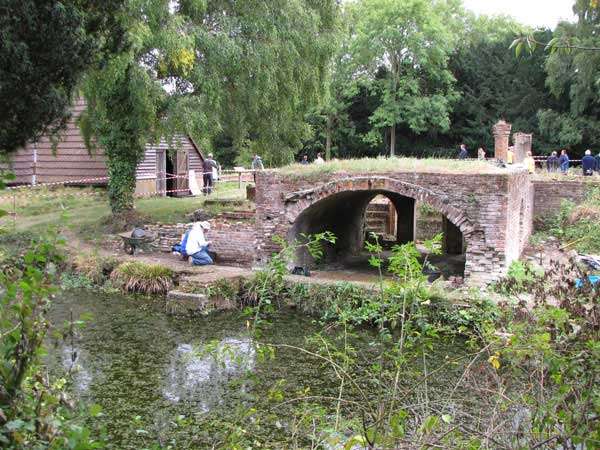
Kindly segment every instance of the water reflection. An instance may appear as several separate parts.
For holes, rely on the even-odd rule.
[[[220,403],[226,391],[228,382],[254,368],[255,362],[255,351],[250,338],[238,338],[228,337],[214,344],[196,345],[181,343],[177,345],[172,354],[171,359],[166,371],[163,394],[166,398],[175,403],[181,400],[191,400],[197,403],[197,407],[204,412],[208,412],[211,408]],[[240,388],[244,390],[243,384]]]
[[[83,365],[86,358],[83,356],[82,349],[76,346],[64,345],[61,349],[61,364],[63,369],[66,373],[70,373],[74,388],[80,393],[87,391],[91,384],[93,378],[89,370]]]

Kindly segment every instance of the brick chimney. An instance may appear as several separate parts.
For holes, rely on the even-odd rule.
[[[515,147],[514,163],[521,163],[527,155],[527,151],[528,152],[532,151],[532,134],[528,134],[519,132],[513,136]]]
[[[493,126],[493,133],[495,141],[494,154],[495,158],[506,162],[507,158],[507,153],[509,145],[509,138],[512,126],[512,125],[508,123],[503,120],[501,120]]]

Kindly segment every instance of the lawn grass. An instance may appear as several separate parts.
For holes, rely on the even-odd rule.
[[[103,225],[110,220],[110,209],[104,189],[95,188],[62,187],[50,190],[44,188],[19,192],[7,191],[0,193],[0,208],[17,215],[10,215],[0,218],[0,226],[9,231],[37,231],[52,225],[60,225],[86,238],[93,239],[103,235]],[[209,197],[153,197],[136,199],[136,211],[150,222],[174,223],[187,222],[186,215],[202,207],[206,198],[218,200],[245,200],[245,189],[238,189],[237,182],[223,182],[216,185],[215,192]],[[219,213],[224,208],[218,204],[207,206],[210,213]]]
[[[587,183],[594,184],[600,184],[600,176],[596,175],[590,176],[583,176],[581,168],[570,168],[567,174],[557,173],[550,173],[545,170],[537,169],[533,177],[533,181],[558,181],[556,182],[565,181],[574,181]]]
[[[280,169],[281,173],[294,177],[311,177],[316,175],[323,176],[334,173],[345,172],[359,172],[363,173],[396,171],[401,172],[419,172],[461,174],[479,174],[483,173],[494,174],[501,174],[513,169],[500,168],[491,162],[471,159],[467,160],[432,158],[386,157],[372,158],[332,160],[320,165],[314,164],[303,165],[298,163],[291,164]]]

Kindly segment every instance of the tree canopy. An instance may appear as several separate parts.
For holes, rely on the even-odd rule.
[[[416,0],[362,0],[355,5],[354,16],[356,23],[356,29],[351,41],[351,57],[354,62],[356,77],[367,79],[371,87],[380,97],[380,104],[370,117],[374,130],[367,135],[373,143],[381,140],[381,129],[389,129],[391,154],[395,155],[396,125],[406,125],[413,133],[421,133],[432,128],[447,131],[450,124],[449,116],[455,96],[453,88],[454,78],[448,68],[448,57],[452,50],[456,37],[452,29],[452,6],[444,1]]]
[[[120,31],[112,20],[113,14],[118,13],[122,0],[112,0],[97,2],[81,0],[64,1],[16,0],[0,0],[0,102],[3,106],[0,113],[0,153],[10,152],[43,135],[56,133],[63,127],[68,117],[73,92],[83,73],[103,49],[113,48],[119,45]]]
[[[96,140],[106,151],[110,178],[109,195],[114,212],[132,209],[136,167],[143,157],[145,141],[182,132],[195,136],[207,148],[217,132],[226,128],[239,152],[260,148],[267,162],[279,164],[290,161],[294,151],[311,132],[303,117],[319,100],[324,88],[325,70],[335,46],[331,36],[336,28],[337,4],[334,0],[278,0],[267,2],[256,0],[230,1],[182,1],[176,4],[160,0],[129,0],[121,25],[128,30],[128,44],[125,51],[114,54],[87,77],[84,90],[88,103],[88,112],[81,121],[90,145]]]

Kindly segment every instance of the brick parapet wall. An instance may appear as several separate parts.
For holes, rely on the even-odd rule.
[[[462,230],[468,245],[465,272],[473,282],[485,282],[490,281],[505,273],[509,263],[520,255],[521,246],[518,240],[521,233],[519,227],[519,209],[515,214],[513,210],[521,200],[531,201],[531,186],[526,171],[512,171],[502,174],[382,173],[344,173],[328,174],[326,180],[305,179],[298,177],[285,176],[277,172],[267,171],[257,174],[256,210],[257,214],[257,250],[259,259],[263,262],[278,249],[272,242],[270,237],[275,234],[289,238],[294,222],[306,208],[319,200],[343,191],[364,189],[385,190],[414,198],[429,204],[442,212]],[[285,196],[295,192],[306,192],[300,201],[286,201]],[[367,186],[365,179],[378,180]],[[516,233],[517,244],[510,243]],[[517,196],[518,200],[511,201],[510,198]]]
[[[533,181],[534,198],[533,217],[543,217],[555,214],[559,211],[563,200],[568,200],[578,204],[584,200],[589,190],[596,188],[600,188],[600,180],[583,180],[579,181],[575,180],[538,180]]]
[[[256,230],[253,212],[233,212],[220,215],[209,221],[211,228],[205,232],[206,239],[211,242],[210,250],[215,252],[217,256],[217,262],[236,266],[249,267],[254,263],[256,244]],[[173,245],[180,242],[182,236],[192,225],[191,223],[185,224],[159,224],[149,224],[145,228],[150,232],[157,235],[157,239],[154,244],[156,249],[163,252],[170,252]]]

